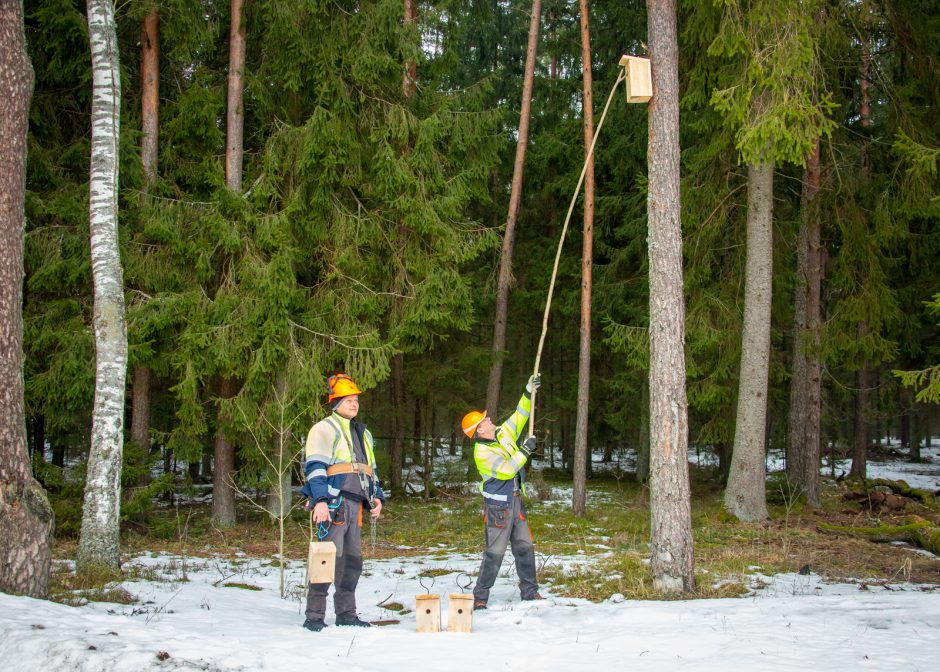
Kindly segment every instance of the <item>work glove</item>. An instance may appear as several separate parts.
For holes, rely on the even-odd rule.
[[[534,373],[529,379],[525,388],[527,393],[531,396],[541,385],[541,378],[540,373]]]
[[[525,440],[520,448],[520,451],[523,452],[527,459],[530,458],[535,449],[536,445],[536,438],[533,436],[528,436]]]

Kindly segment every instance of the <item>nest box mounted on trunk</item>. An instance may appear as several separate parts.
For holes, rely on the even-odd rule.
[[[627,103],[644,103],[649,101],[652,96],[651,64],[649,58],[623,55],[619,64],[624,67],[626,81]]]

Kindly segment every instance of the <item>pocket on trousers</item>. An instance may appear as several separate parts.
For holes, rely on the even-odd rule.
[[[507,521],[510,514],[509,509],[491,505],[486,505],[485,510],[486,526],[488,527],[501,529],[506,527]]]
[[[344,504],[345,503],[341,503],[336,509],[331,511],[332,517],[332,524],[335,525],[341,526],[345,525],[346,521],[346,508]]]

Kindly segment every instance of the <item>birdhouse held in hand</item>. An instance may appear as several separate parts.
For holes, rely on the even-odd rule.
[[[619,64],[625,68],[627,99],[627,103],[644,103],[649,101],[652,96],[651,63],[649,58],[623,55]]]
[[[334,579],[335,564],[336,556],[336,547],[333,541],[328,541],[324,542],[310,542],[308,556],[308,583],[332,583]]]

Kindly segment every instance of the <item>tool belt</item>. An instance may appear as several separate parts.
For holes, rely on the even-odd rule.
[[[328,476],[351,473],[364,474],[373,478],[373,471],[370,465],[356,462],[341,462],[328,466],[327,471]]]

